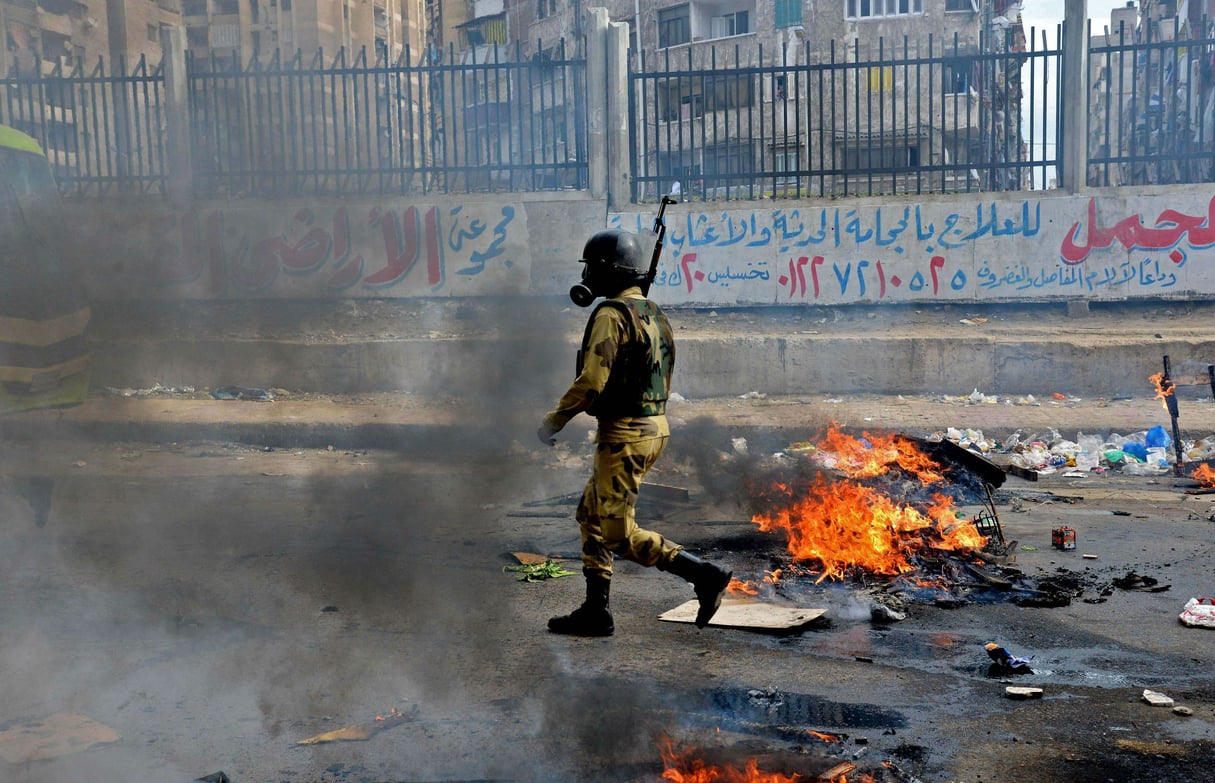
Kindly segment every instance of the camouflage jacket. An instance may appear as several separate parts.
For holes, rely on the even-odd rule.
[[[667,318],[659,306],[644,297],[638,287],[630,287],[613,298],[601,303],[592,314],[584,334],[577,378],[544,421],[555,430],[559,430],[578,413],[586,412],[598,419],[599,442],[629,442],[670,434],[665,414],[675,356],[673,333]]]

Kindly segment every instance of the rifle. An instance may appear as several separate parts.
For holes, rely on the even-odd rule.
[[[664,241],[666,228],[664,220],[664,215],[666,207],[677,202],[673,197],[664,194],[661,199],[659,210],[654,222],[653,230],[657,238],[648,272],[641,286],[642,295],[647,297],[650,288],[656,276]]]

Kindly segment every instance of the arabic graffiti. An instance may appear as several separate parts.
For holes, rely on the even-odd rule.
[[[1185,261],[1185,253],[1178,246],[1184,239],[1191,249],[1205,249],[1215,244],[1215,195],[1208,202],[1206,215],[1192,216],[1170,208],[1161,211],[1152,226],[1145,225],[1141,216],[1136,214],[1124,218],[1109,228],[1099,228],[1096,213],[1096,198],[1090,198],[1088,203],[1086,236],[1083,242],[1079,241],[1083,221],[1075,222],[1061,243],[1060,256],[1066,264],[1078,264],[1087,260],[1092,251],[1108,248],[1117,240],[1126,250],[1174,250],[1167,255],[1169,260],[1180,267]]]
[[[930,287],[930,293],[935,296],[941,294],[944,278],[948,276],[948,285],[953,292],[965,290],[968,277],[962,269],[957,269],[950,275],[943,274],[947,262],[943,256],[933,256],[929,262],[927,278],[921,271],[914,271],[906,280],[899,274],[887,275],[882,261],[859,260],[832,264],[830,269],[833,274],[826,281],[835,284],[831,291],[832,299],[849,297],[851,285],[856,300],[863,301],[875,293],[872,287],[876,277],[876,299],[880,301],[887,297],[888,290],[899,289],[906,285],[907,290],[919,293]],[[810,298],[817,300],[825,296],[819,270],[825,263],[824,256],[802,256],[788,261],[788,274],[781,274],[776,280],[782,288],[787,287],[789,300]],[[810,285],[807,289],[806,267],[810,269]]]
[[[823,246],[837,249],[874,247],[887,248],[898,254],[927,245],[930,252],[938,248],[955,251],[985,237],[1035,237],[1041,229],[1041,203],[1024,200],[1019,205],[991,202],[975,205],[973,221],[963,212],[950,211],[938,221],[927,218],[923,206],[877,207],[865,213],[856,208],[806,209],[777,209],[747,213],[723,212],[715,218],[706,213],[688,213],[680,219],[669,219],[665,244],[676,258],[686,252],[700,252],[704,248],[772,248],[783,254],[802,248]],[[625,228],[623,216],[617,215],[612,218],[610,227]],[[642,215],[638,215],[633,231],[646,230]]]
[[[141,282],[164,288],[206,281],[209,295],[233,292],[266,292],[286,278],[305,278],[331,292],[379,292],[436,294],[452,287],[449,266],[460,279],[472,280],[486,273],[509,274],[527,246],[526,232],[513,206],[465,208],[411,205],[400,210],[373,206],[360,215],[341,205],[322,217],[313,209],[297,209],[277,234],[250,225],[249,212],[214,210],[203,212],[195,210],[154,220],[151,225],[155,264],[138,274]]]
[[[1010,289],[1020,291],[1057,292],[1071,290],[1080,293],[1097,293],[1102,289],[1111,289],[1121,286],[1134,286],[1140,289],[1171,289],[1178,284],[1177,274],[1168,265],[1177,263],[1170,257],[1163,267],[1160,259],[1147,258],[1136,261],[1128,260],[1103,266],[1087,264],[1082,267],[1072,264],[1058,264],[1052,269],[1034,269],[1025,264],[1005,265],[1003,273],[996,273],[985,261],[976,272],[979,287],[984,290]]]

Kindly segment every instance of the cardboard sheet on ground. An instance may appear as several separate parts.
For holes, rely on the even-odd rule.
[[[753,600],[728,598],[723,600],[718,610],[710,622],[710,626],[725,627],[764,631],[790,631],[812,623],[826,613],[826,609],[780,606]],[[694,623],[698,609],[698,600],[691,600],[660,615],[659,620],[671,622]]]
[[[76,753],[97,745],[112,743],[120,739],[118,732],[81,714],[59,713],[42,719],[30,720],[11,726],[0,734],[0,758],[11,764],[16,764],[49,759]]]

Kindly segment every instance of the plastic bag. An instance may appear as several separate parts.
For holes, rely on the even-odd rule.
[[[1179,618],[1182,623],[1189,626],[1198,627],[1215,628],[1215,598],[1207,597],[1191,598],[1186,604]]]
[[[1150,448],[1152,447],[1167,448],[1172,444],[1172,438],[1161,425],[1156,425],[1146,432],[1145,439],[1146,446]]]

